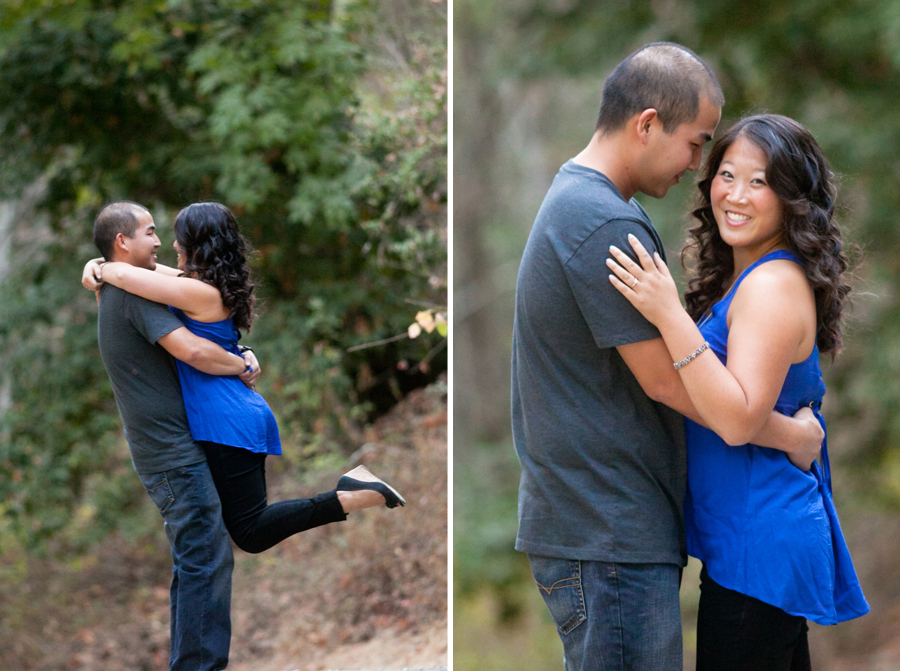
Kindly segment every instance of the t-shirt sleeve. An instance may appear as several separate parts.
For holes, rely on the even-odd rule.
[[[580,309],[598,347],[607,348],[654,339],[660,336],[659,331],[635,309],[609,280],[610,271],[606,264],[606,259],[611,257],[609,246],[613,244],[636,260],[634,253],[627,239],[628,234],[634,234],[649,252],[660,251],[647,229],[638,222],[627,220],[611,220],[598,228],[578,249],[565,265],[566,275]]]
[[[150,343],[155,343],[161,338],[175,330],[184,326],[180,319],[165,306],[134,295],[129,294],[125,301],[128,319],[139,333]]]

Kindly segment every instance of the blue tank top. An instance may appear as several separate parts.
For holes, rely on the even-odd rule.
[[[253,452],[278,455],[282,453],[277,423],[271,410],[262,396],[244,385],[237,376],[218,376],[206,374],[180,361],[176,361],[190,430],[194,440],[207,441],[247,449]],[[237,344],[240,336],[231,319],[208,323],[197,321],[188,317],[179,309],[169,307],[193,334],[212,341],[229,351],[239,355]]]
[[[686,419],[688,466],[688,492],[684,506],[688,554],[703,561],[711,578],[722,586],[771,604],[789,613],[826,626],[857,617],[869,611],[841,531],[833,501],[827,442],[823,442],[820,465],[816,462],[809,473],[792,466],[784,452],[750,444],[737,447],[729,446],[713,432]],[[811,406],[824,429],[824,421],[819,413],[825,389],[819,363],[819,352],[816,345],[807,360],[791,365],[774,409],[789,416],[804,406]],[[798,257],[789,251],[778,250],[765,255],[742,273],[728,293],[697,324],[714,352],[724,364],[727,359],[727,312],[739,285],[754,268],[772,259],[788,259],[802,265]]]

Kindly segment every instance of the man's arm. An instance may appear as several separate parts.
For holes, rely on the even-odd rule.
[[[211,341],[193,334],[185,327],[181,327],[160,338],[157,342],[176,358],[203,372],[214,375],[236,375],[249,389],[255,389],[255,384],[261,373],[258,362],[252,350],[248,350],[240,357],[230,353]],[[235,367],[240,364],[240,371]]]
[[[159,338],[157,342],[175,358],[203,372],[213,375],[241,375],[247,367],[245,360],[241,357],[231,353],[211,341],[193,334],[185,327],[180,327]]]
[[[644,391],[651,399],[664,404],[701,425],[705,424],[693,405],[677,371],[673,368],[673,360],[662,338],[621,345],[616,349]],[[752,443],[786,452],[793,464],[807,471],[818,455],[824,435],[824,431],[810,408],[803,408],[792,418],[773,410],[762,428],[753,438]]]
[[[703,420],[695,409],[677,372],[674,368],[671,356],[662,338],[657,338],[618,346],[616,349],[648,397],[673,409],[697,423],[703,424]]]

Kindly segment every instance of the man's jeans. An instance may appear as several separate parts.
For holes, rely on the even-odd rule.
[[[231,630],[230,613],[231,581],[233,558],[230,542],[222,518],[220,501],[205,461],[159,473],[140,476],[142,483],[165,520],[165,531],[171,547],[173,562],[173,578],[171,586],[171,642],[170,671],[218,671],[227,667]]]
[[[555,623],[564,647],[564,667],[566,671],[681,671],[683,663],[679,594],[681,568],[673,564],[629,564],[571,560],[529,555],[532,571],[541,593]]]

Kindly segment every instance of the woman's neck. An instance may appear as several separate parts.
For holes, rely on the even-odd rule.
[[[766,255],[777,250],[786,250],[787,246],[780,240],[760,248],[733,248],[733,257],[734,269],[732,277],[732,284],[748,268]]]

